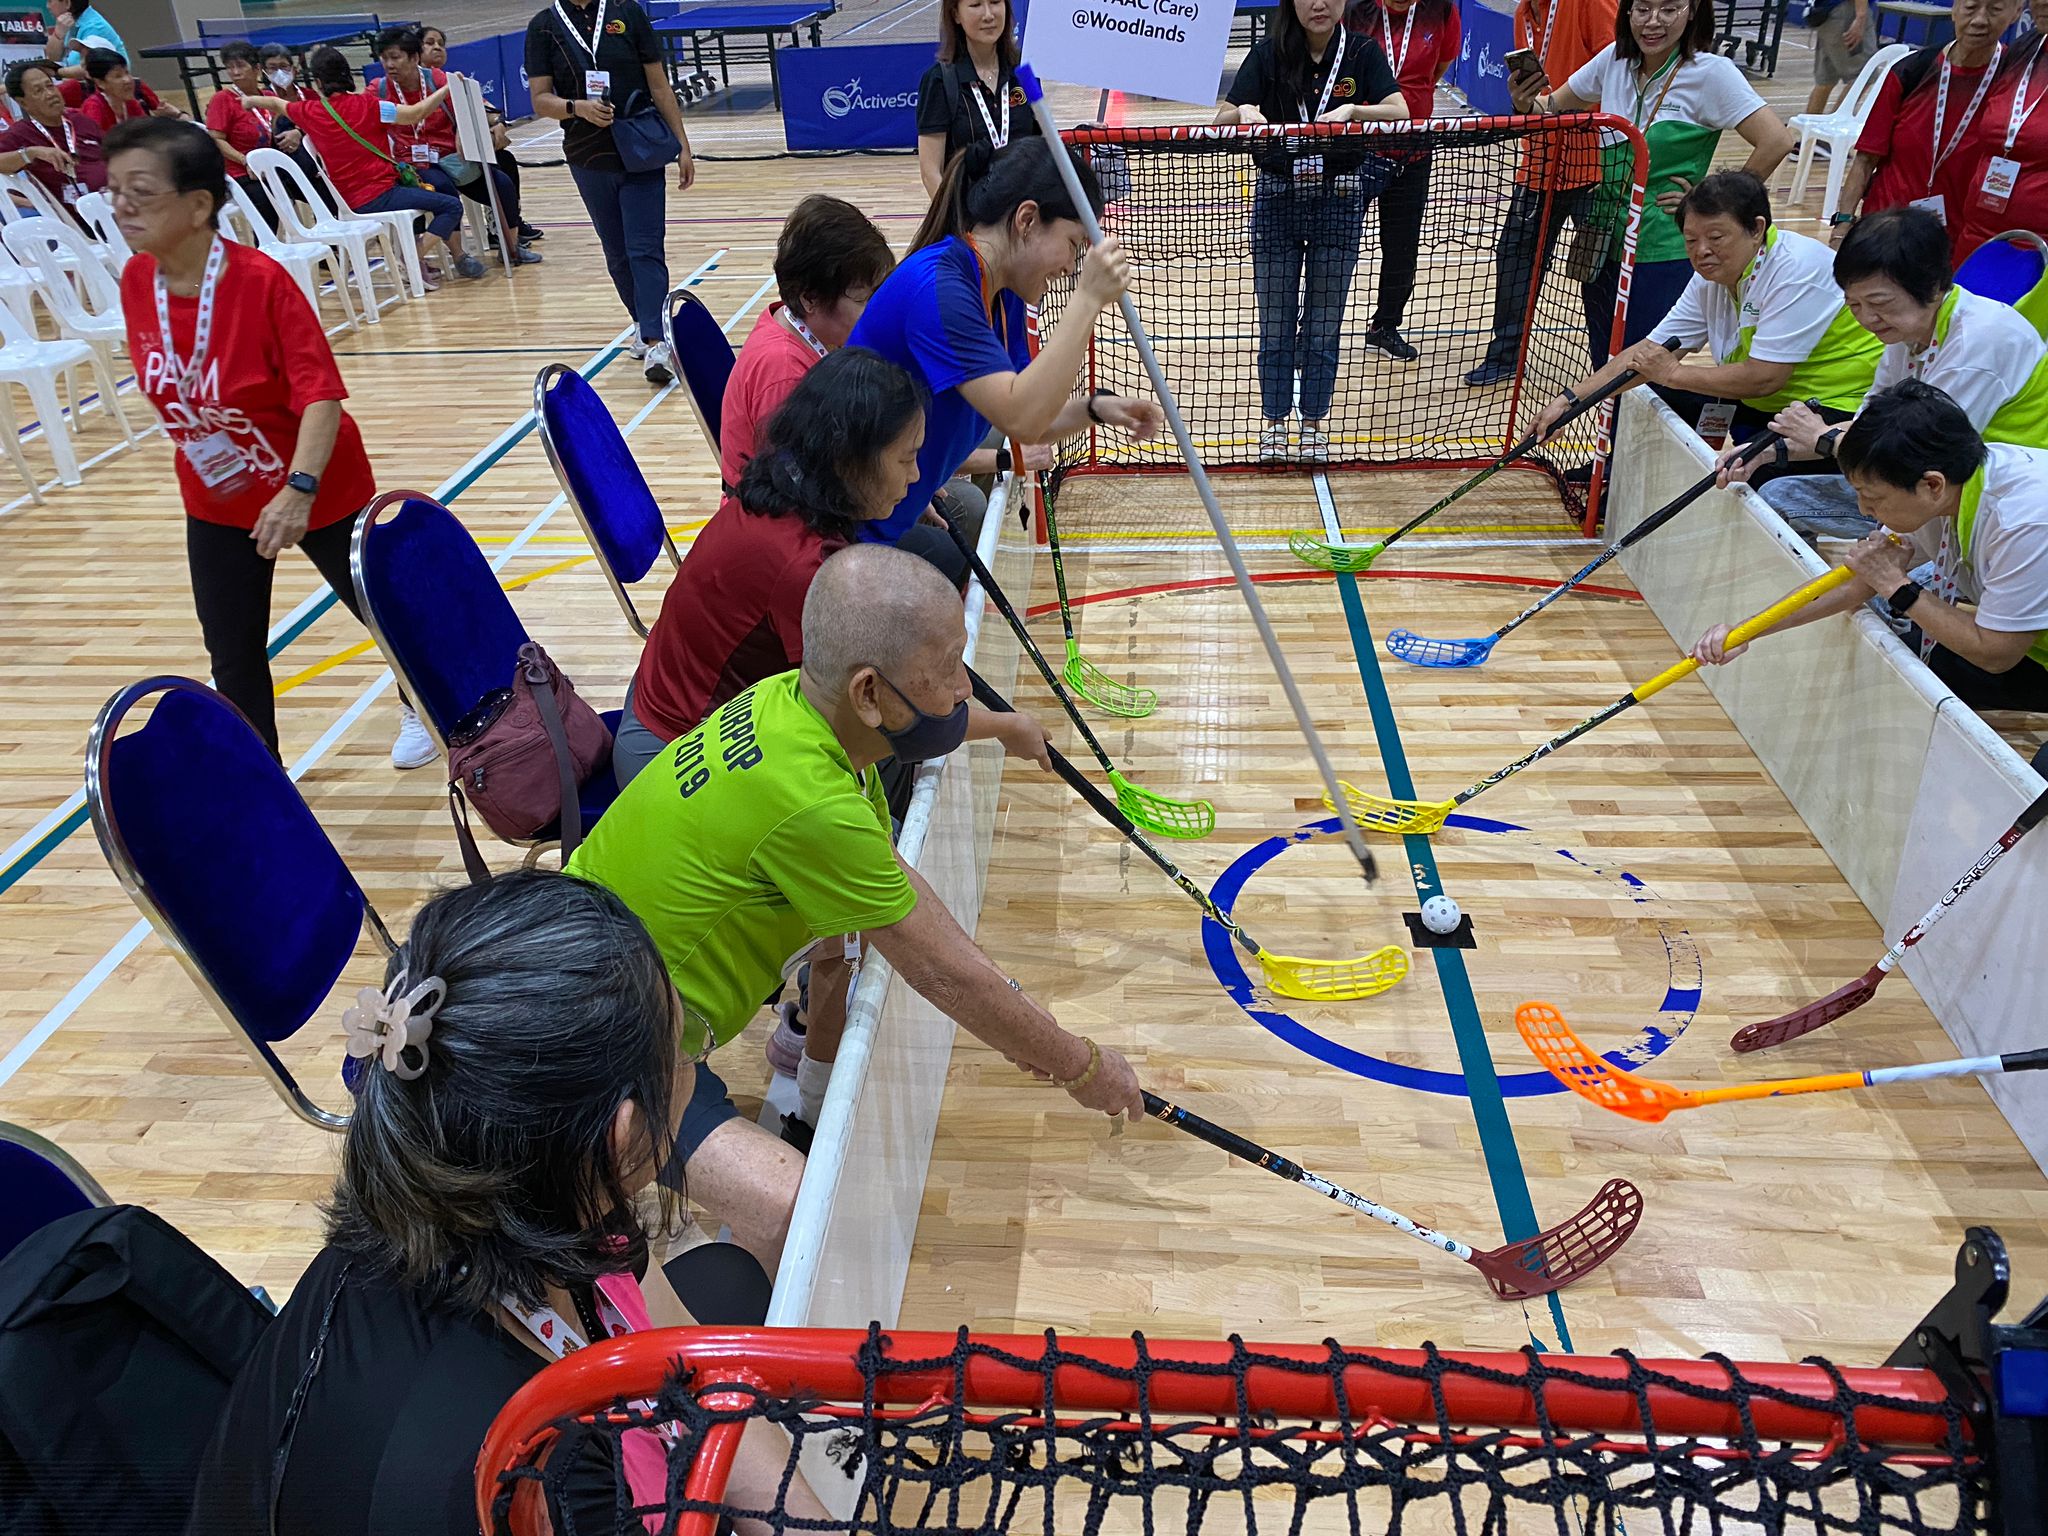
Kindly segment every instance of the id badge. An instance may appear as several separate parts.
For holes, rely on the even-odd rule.
[[[1931,212],[1946,225],[1945,195],[1941,194],[1933,194],[1926,197],[1912,200],[1910,206]]]
[[[216,432],[187,440],[178,445],[186,460],[208,490],[224,497],[239,489],[246,476],[242,455],[226,432]]]
[[[433,164],[433,155],[430,145],[417,143],[410,146],[412,162],[419,164]]]
[[[1699,437],[1711,445],[1718,446],[1728,437],[1737,408],[1737,403],[1730,401],[1711,401],[1703,408],[1698,419],[1696,430]]]
[[[1296,160],[1293,164],[1293,182],[1298,187],[1308,187],[1321,186],[1324,164],[1322,155],[1312,155]]]
[[[1992,155],[1988,160],[1978,195],[1979,205],[1993,212],[2002,212],[2007,206],[2015,188],[2021,164],[2015,159]]]
[[[594,101],[602,99],[610,88],[610,71],[593,69],[585,71],[584,86],[586,97]]]
[[[83,189],[79,183],[74,182],[65,184],[61,194],[61,202],[68,207],[75,207],[79,200]]]

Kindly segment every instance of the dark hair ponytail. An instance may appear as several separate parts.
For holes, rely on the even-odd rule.
[[[984,142],[956,152],[909,249],[916,251],[980,227],[1008,223],[1022,203],[1033,202],[1046,222],[1081,218],[1053,161],[1051,144],[1042,136],[1031,136],[992,153]],[[1061,145],[1071,159],[1092,210],[1099,216],[1104,200],[1098,178],[1084,157]]]
[[[861,508],[871,498],[875,459],[897,441],[924,409],[924,395],[908,371],[867,348],[841,347],[811,367],[766,422],[755,455],[748,460],[731,492],[744,511],[761,516],[795,516],[822,537],[851,540],[857,536]]]

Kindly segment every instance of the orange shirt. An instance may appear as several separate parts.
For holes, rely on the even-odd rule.
[[[1539,50],[1546,76],[1554,89],[1562,84],[1616,38],[1617,0],[1519,0],[1513,17],[1516,46]]]

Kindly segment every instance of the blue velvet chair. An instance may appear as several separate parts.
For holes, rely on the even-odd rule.
[[[531,639],[494,572],[466,528],[450,510],[422,492],[397,490],[377,497],[359,518],[351,546],[352,575],[367,627],[445,760],[451,730],[489,694],[511,684],[519,649]],[[618,794],[609,759],[581,788],[579,799],[586,836]],[[553,826],[517,844],[534,856],[560,839]],[[606,725],[616,733],[621,710],[601,712]]]
[[[647,575],[658,554],[665,550],[674,569],[681,560],[652,492],[608,408],[583,376],[569,366],[555,362],[540,370],[534,385],[534,408],[543,446],[563,490],[629,623],[644,639],[650,627],[640,618],[627,588]]]
[[[313,1103],[273,1049],[326,1011],[330,994],[354,955],[365,922],[386,955],[394,949],[388,931],[290,779],[239,710],[210,689],[189,679],[157,676],[121,689],[100,712],[87,745],[86,795],[102,852],[131,898],[292,1110],[313,1125],[340,1131],[348,1120]],[[146,722],[124,733],[130,714],[150,701]]]
[[[680,378],[685,383],[700,425],[715,456],[720,452],[720,427],[725,388],[737,356],[724,331],[695,293],[679,286],[668,294],[664,307],[664,331]]]
[[[0,1200],[0,1262],[30,1235],[51,1222],[80,1211],[112,1204],[110,1197],[86,1171],[61,1148],[28,1130],[0,1121],[0,1189],[6,1192]]]
[[[2027,230],[2010,230],[1986,241],[1967,257],[1954,274],[1955,282],[1972,293],[2017,307],[2040,329],[2048,334],[2048,258],[2048,244],[2039,235]]]

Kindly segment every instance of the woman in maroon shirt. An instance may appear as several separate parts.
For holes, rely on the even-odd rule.
[[[195,605],[218,691],[240,709],[274,752],[279,749],[266,639],[276,558],[294,544],[303,549],[343,604],[360,616],[348,558],[355,521],[376,490],[358,427],[342,408],[345,389],[320,322],[290,274],[258,249],[225,240],[218,233],[219,208],[228,198],[225,161],[209,135],[196,124],[151,118],[122,124],[108,137],[108,194],[117,224],[134,252],[121,277],[127,347],[141,390],[157,410],[174,449]],[[407,707],[393,754],[397,767],[421,766],[435,755],[425,732]]]
[[[133,76],[125,58],[113,50],[96,48],[86,52],[85,65],[94,87],[93,93],[82,100],[79,109],[105,133],[120,122],[150,116],[185,119],[189,114],[162,101],[150,87]]]

